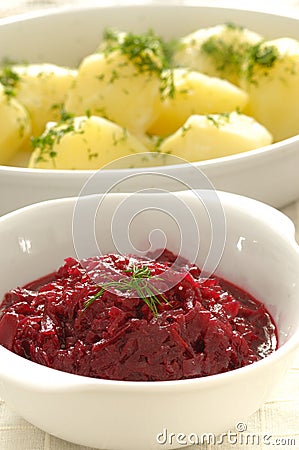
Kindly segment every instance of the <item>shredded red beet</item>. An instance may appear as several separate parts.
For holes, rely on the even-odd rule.
[[[72,258],[67,258],[63,266],[56,272],[24,286],[10,291],[6,294],[0,308],[0,344],[19,355],[36,362],[59,370],[81,375],[106,379],[144,381],[174,380],[206,376],[228,371],[245,366],[267,356],[277,348],[276,327],[265,307],[251,296],[226,281],[215,277],[201,281],[199,268],[180,258],[173,264],[176,258],[172,253],[166,250],[156,260],[154,252],[147,258],[132,257],[113,254],[90,258],[80,262]],[[170,288],[159,297],[156,303],[157,313],[151,310],[142,298],[120,291],[116,288],[104,290],[87,306],[87,302],[100,292],[101,286],[95,283],[99,276],[114,279],[130,275],[133,261],[138,268],[147,268],[153,276],[166,273]],[[165,279],[162,283],[165,291]]]

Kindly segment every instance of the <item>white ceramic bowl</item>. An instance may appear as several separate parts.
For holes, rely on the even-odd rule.
[[[106,6],[72,8],[2,19],[0,23],[0,60],[4,57],[8,57],[12,60],[23,60],[31,62],[51,62],[63,65],[77,65],[83,57],[95,50],[102,35],[102,31],[109,26],[137,32],[145,31],[151,28],[166,38],[180,37],[198,28],[226,22],[233,22],[245,26],[263,34],[268,38],[287,36],[299,39],[299,19],[258,12],[202,6],[189,5],[174,1],[170,2],[165,1],[158,4],[148,4],[125,6]],[[263,201],[277,207],[281,207],[299,197],[299,178],[296,173],[299,162],[299,137],[295,136],[279,143],[238,155],[197,163],[196,166],[208,176],[217,189],[238,193]],[[21,169],[1,166],[0,171],[0,215],[19,207],[43,200],[72,196],[76,195],[90,175],[89,171],[62,171]],[[102,182],[97,186],[98,192],[106,192],[107,182],[121,179],[126,172],[120,170],[102,171]],[[174,177],[184,172],[190,179],[190,165],[183,164],[164,169]],[[138,178],[132,190],[139,189],[142,178]],[[196,178],[191,187],[203,188],[196,185]],[[128,175],[135,172],[128,170]]]
[[[169,447],[169,433],[176,433],[172,439],[172,447],[181,447],[176,440],[179,432],[189,437],[193,432],[200,438],[203,433],[235,432],[235,426],[259,408],[276,386],[281,382],[299,344],[299,249],[294,240],[294,227],[288,218],[271,207],[247,198],[232,194],[218,193],[226,221],[226,242],[217,272],[221,276],[247,290],[266,305],[277,324],[280,345],[279,349],[266,358],[249,366],[226,373],[199,379],[159,382],[126,382],[95,379],[60,372],[26,360],[0,346],[0,395],[23,417],[47,432],[78,444],[110,450],[144,450]],[[111,194],[103,198],[94,196],[82,198],[79,210],[74,198],[50,201],[27,207],[0,218],[0,298],[7,290],[35,279],[56,269],[66,256],[75,256],[77,251],[90,257],[95,253],[90,244],[90,219],[100,204],[100,211],[95,220],[94,231],[101,243],[103,252],[115,250],[115,235],[110,224],[115,221],[115,213],[125,204],[125,211],[147,210],[130,223],[130,232],[136,246],[142,249],[148,246],[149,231],[161,229],[167,238],[167,247],[176,252],[178,248],[177,232],[168,215],[160,212],[167,211],[173,199],[178,200],[191,214],[199,228],[201,240],[197,264],[202,265],[209,245],[210,223],[207,219],[207,210],[215,212],[219,206],[217,196],[212,196],[208,203],[201,202],[195,193],[186,191],[178,194]],[[125,237],[125,225],[116,223],[121,233]],[[197,237],[193,235],[190,242],[196,247]],[[167,429],[167,443],[162,446],[165,434]],[[173,216],[180,221],[183,217],[178,213]],[[187,256],[190,245],[182,253]],[[86,243],[82,239],[86,233]]]

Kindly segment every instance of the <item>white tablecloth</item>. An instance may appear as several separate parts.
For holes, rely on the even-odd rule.
[[[299,352],[283,383],[273,394],[263,407],[249,418],[246,423],[246,433],[252,433],[259,437],[259,444],[256,439],[254,444],[244,445],[239,446],[232,443],[224,443],[218,446],[212,445],[192,446],[193,449],[202,450],[214,450],[218,448],[222,450],[238,450],[242,448],[248,450],[267,449],[271,448],[280,449],[299,449]],[[0,450],[87,450],[87,447],[78,446],[61,440],[41,431],[24,420],[13,411],[0,398]],[[35,0],[28,1],[22,0],[0,0],[0,16],[6,16],[22,12],[59,6],[86,4],[99,4],[102,0]],[[253,0],[249,1],[233,0],[229,1],[219,0],[199,1],[194,0],[193,3],[204,4],[221,4],[222,6],[235,5],[239,7],[263,10],[271,9],[271,11],[291,11],[293,15],[299,15],[299,0],[267,0],[261,1]],[[282,210],[294,221],[296,228],[296,238],[299,243],[299,191],[298,194],[298,202],[292,204]],[[131,3],[137,4],[149,0],[132,0]],[[114,0],[115,3],[122,3],[122,0]],[[151,0],[158,4],[160,0]]]

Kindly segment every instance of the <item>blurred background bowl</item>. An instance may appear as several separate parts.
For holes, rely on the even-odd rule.
[[[263,35],[268,39],[286,36],[299,39],[299,19],[267,13],[233,9],[182,4],[175,2],[151,4],[124,6],[77,7],[24,15],[2,19],[0,23],[0,59],[7,57],[12,61],[47,62],[76,67],[83,57],[94,51],[100,40],[103,30],[109,27],[116,27],[122,30],[141,32],[153,28],[156,33],[166,38],[180,37],[197,29],[222,23],[231,22],[247,27]],[[217,189],[245,195],[265,202],[276,207],[281,207],[297,199],[299,190],[299,178],[297,174],[299,163],[299,137],[295,136],[263,148],[236,155],[195,163],[196,168],[202,171],[211,181]],[[70,171],[38,170],[0,166],[0,215],[22,206],[44,200],[78,195],[84,184],[91,175],[91,171]],[[108,187],[128,176],[133,176],[131,183],[118,189],[132,191],[146,187],[157,186],[157,179],[148,175],[145,182],[143,177],[134,177],[134,174],[142,172],[158,172],[158,167],[151,170],[102,170],[94,192],[106,192]],[[202,188],[189,163],[162,168],[166,176],[159,180],[159,186],[166,189],[176,189],[169,181],[169,177],[182,177],[190,182],[192,188]]]

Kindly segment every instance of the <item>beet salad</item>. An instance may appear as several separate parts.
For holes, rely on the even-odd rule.
[[[277,336],[275,324],[263,304],[230,283],[217,277],[200,278],[200,269],[166,250],[142,257],[113,254],[92,257],[81,261],[68,257],[62,266],[55,272],[27,285],[13,289],[6,294],[0,306],[0,344],[24,358],[55,369],[75,374],[98,378],[116,380],[149,381],[177,380],[211,375],[229,371],[251,364],[267,356],[277,348]]]

